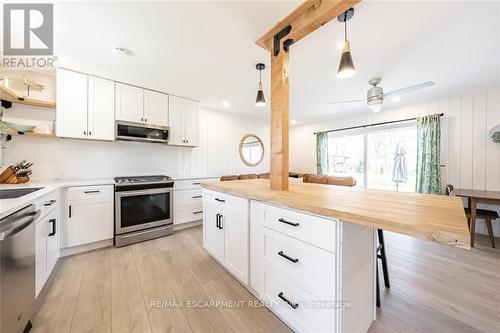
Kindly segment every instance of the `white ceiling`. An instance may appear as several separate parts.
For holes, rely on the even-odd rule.
[[[299,3],[294,1],[234,1],[220,2],[205,1],[201,2],[64,2],[55,4],[55,53],[62,59],[58,65],[198,100],[207,106],[223,110],[222,101],[227,100],[232,104],[227,111],[267,117],[269,107],[262,109],[254,106],[258,77],[255,64],[262,61],[269,66],[269,54],[254,44],[254,40]],[[423,81],[432,80],[436,82],[436,86],[403,98],[398,105],[500,82],[500,2],[479,2],[363,1],[355,7],[355,14],[348,26],[353,58],[358,73],[354,77],[340,81],[335,76],[340,56],[337,45],[342,39],[343,27],[338,21],[332,21],[291,47],[290,80],[290,106],[291,118],[302,122],[347,112],[371,112],[363,107],[356,110],[327,106],[330,101],[364,98],[368,87],[367,81],[376,75],[383,78],[382,86],[386,92]],[[132,50],[133,56],[122,56],[113,51],[117,45]],[[263,73],[265,93],[269,103],[269,67]]]

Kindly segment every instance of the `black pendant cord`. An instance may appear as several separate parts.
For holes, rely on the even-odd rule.
[[[347,10],[344,14],[344,26],[345,24],[344,35],[345,39],[343,40],[347,41]]]

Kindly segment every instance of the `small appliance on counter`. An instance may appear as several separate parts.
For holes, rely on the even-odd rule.
[[[0,183],[7,184],[20,184],[28,182],[30,180],[29,177],[32,173],[31,167],[34,163],[30,163],[24,160],[16,164],[8,167],[0,174]]]
[[[167,176],[162,175],[156,176],[120,177],[115,178],[115,223],[114,242],[116,247],[119,247],[131,244],[169,235],[173,233],[173,180]]]

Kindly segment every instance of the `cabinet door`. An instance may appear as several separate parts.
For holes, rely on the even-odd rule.
[[[186,145],[191,146],[199,146],[199,128],[198,119],[199,115],[198,106],[198,102],[193,101],[189,100],[185,100],[184,105],[185,127],[185,135]]]
[[[169,124],[170,128],[169,133],[169,139],[168,144],[173,145],[185,145],[185,127],[184,104],[184,99],[179,97],[173,96],[169,96]]]
[[[69,206],[67,210],[70,213],[67,220],[67,246],[70,247],[94,242],[113,238],[113,202],[109,199],[104,200],[84,200],[69,202]]]
[[[88,90],[88,76],[84,74],[74,72],[69,70],[57,69],[56,87],[57,94],[56,101],[56,134],[58,137],[77,138],[87,138],[87,130],[88,126],[87,122]]]
[[[46,266],[47,254],[47,238],[46,229],[47,219],[45,218],[36,222],[35,231],[35,278],[36,276],[35,283],[36,295],[37,297],[46,282],[47,276],[47,270]]]
[[[58,223],[57,208],[49,216],[45,223],[46,225],[47,252],[46,264],[47,268],[47,276],[49,276],[54,268],[59,256],[59,243],[58,239],[59,235],[59,227]]]
[[[143,89],[128,85],[119,83],[116,83],[116,119],[118,120],[129,121],[139,123],[144,122],[144,91]]]
[[[89,76],[88,81],[88,136],[90,139],[114,141],[114,138],[115,88],[115,83],[112,81],[91,76]]]
[[[161,126],[168,126],[168,95],[148,90],[144,90],[144,115],[145,121],[149,124]]]
[[[203,224],[204,244],[204,248],[212,255],[219,260],[223,260],[223,250],[224,252],[223,243],[223,231],[217,227],[217,220],[218,212],[216,208],[206,204],[204,206]]]
[[[224,234],[224,258],[223,262],[224,266],[244,283],[248,284],[249,279],[248,264],[249,266],[248,224],[245,217],[223,211],[222,226]]]

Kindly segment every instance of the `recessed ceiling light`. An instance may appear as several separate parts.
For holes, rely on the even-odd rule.
[[[392,102],[399,102],[400,101],[400,97],[398,96],[396,96],[392,98]]]
[[[227,108],[229,108],[231,105],[229,101],[224,100],[221,104],[222,104],[222,107]]]
[[[128,56],[132,56],[133,54],[129,49],[122,47],[115,47],[114,51],[120,54]]]
[[[296,120],[292,120],[291,119],[290,124],[293,125],[297,124],[297,121]]]

